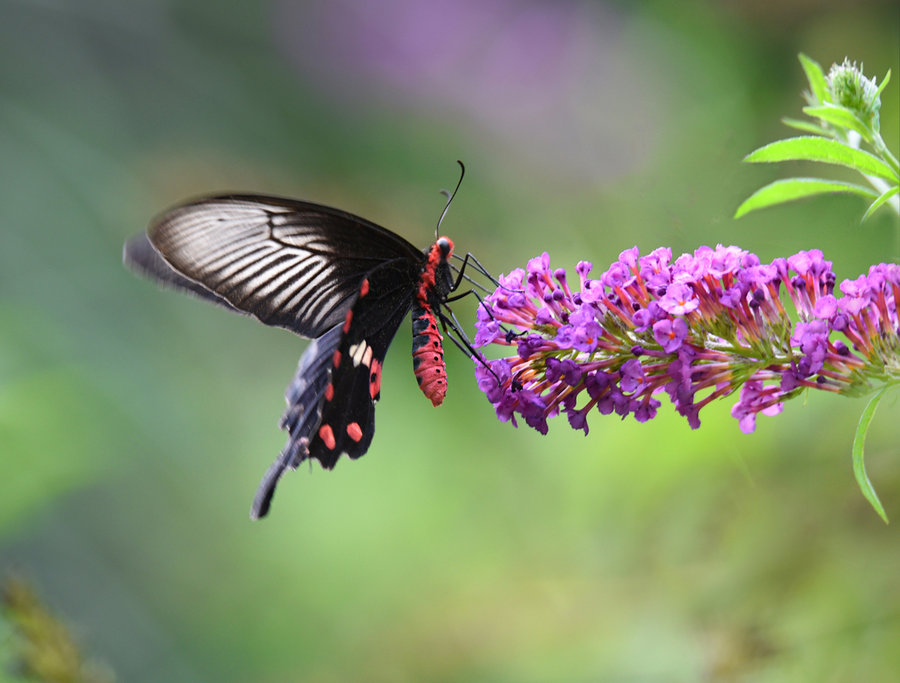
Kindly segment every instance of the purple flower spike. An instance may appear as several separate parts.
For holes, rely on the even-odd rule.
[[[654,395],[664,392],[693,429],[700,427],[699,410],[713,400],[740,392],[732,413],[744,433],[755,430],[757,416],[780,414],[785,401],[812,387],[850,396],[866,393],[878,382],[900,382],[900,319],[896,310],[900,292],[900,265],[874,265],[866,275],[837,284],[831,265],[817,249],[762,264],[756,255],[733,246],[717,245],[672,259],[671,250],[662,247],[642,257],[636,247],[625,251],[596,279],[591,279],[592,263],[583,260],[576,268],[580,290],[572,291],[563,269],[552,269],[546,253],[499,280],[500,286],[482,302],[477,315],[475,346],[507,346],[507,358],[476,363],[477,384],[494,406],[499,419],[517,424],[516,415],[542,433],[547,433],[549,419],[564,412],[571,427],[587,432],[590,413],[632,415],[641,423],[653,418],[661,404]]]

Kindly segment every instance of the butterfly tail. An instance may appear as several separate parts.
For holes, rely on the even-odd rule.
[[[259,519],[268,513],[277,483],[287,469],[295,469],[309,457],[309,444],[321,420],[324,394],[330,382],[333,355],[341,340],[342,331],[341,326],[335,326],[323,335],[311,342],[301,357],[294,377],[285,394],[287,407],[279,423],[280,427],[289,432],[289,438],[280,455],[263,476],[252,504],[250,515],[252,519]]]

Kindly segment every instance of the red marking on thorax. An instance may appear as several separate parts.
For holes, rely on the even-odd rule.
[[[453,248],[453,243],[448,237],[442,237],[430,247],[427,257],[426,263],[420,276],[419,285],[417,292],[417,298],[422,304],[427,304],[427,292],[436,286],[436,272],[438,265],[449,260],[452,254]],[[449,245],[449,249],[445,257],[439,243],[442,239]]]

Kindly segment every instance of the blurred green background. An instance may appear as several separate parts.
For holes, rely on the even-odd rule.
[[[328,473],[305,467],[283,478],[271,517],[253,524],[246,515],[258,480],[285,442],[276,424],[303,340],[143,282],[120,266],[121,245],[155,213],[187,197],[230,189],[303,197],[359,213],[425,246],[463,158],[469,173],[441,230],[495,272],[508,271],[545,250],[563,268],[587,258],[603,269],[623,248],[669,246],[677,254],[703,244],[736,243],[768,260],[818,246],[833,262],[839,281],[897,256],[897,218],[886,211],[860,226],[864,203],[853,197],[822,198],[731,220],[736,206],[761,184],[804,168],[741,165],[743,155],[789,132],[779,117],[799,116],[805,80],[795,54],[803,50],[826,68],[848,56],[880,79],[893,69],[881,114],[884,137],[897,150],[900,18],[893,2],[522,2],[511,0],[226,3],[1,0],[0,37],[0,572],[17,571],[71,627],[86,651],[107,663],[122,681],[478,680],[493,681],[894,680],[900,664],[900,541],[865,502],[853,479],[848,448],[864,402],[818,394],[788,404],[778,418],[761,418],[755,435],[741,435],[727,403],[706,409],[695,432],[665,404],[652,424],[595,416],[586,439],[558,419],[546,437],[499,422],[474,384],[471,363],[451,346],[447,355],[451,391],[438,411],[416,391],[405,324],[387,358],[376,440],[367,456]],[[900,414],[896,398],[884,401],[868,439],[868,470],[892,520],[900,520]]]

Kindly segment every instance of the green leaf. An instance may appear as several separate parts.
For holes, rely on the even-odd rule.
[[[891,74],[890,68],[883,79],[882,83],[878,87],[874,96],[872,100],[876,100],[881,97],[879,96],[889,82]]]
[[[862,414],[855,434],[852,446],[852,458],[854,474],[864,496],[887,525],[889,520],[877,495],[866,473],[863,454],[865,437],[878,404],[889,387],[889,385],[879,390],[867,405]]]
[[[781,122],[790,127],[803,131],[830,138],[833,134],[824,128],[814,123],[804,120],[783,117]]]
[[[811,92],[815,97],[817,101],[824,104],[830,101],[826,79],[820,65],[816,62],[801,52],[798,57],[805,72],[810,86]]]
[[[862,221],[866,220],[876,211],[892,197],[896,195],[900,192],[900,187],[895,185],[884,192],[870,205],[863,216]]]
[[[877,198],[876,193],[868,188],[850,183],[814,178],[790,178],[776,181],[759,189],[739,206],[733,218],[739,218],[752,211],[781,203],[819,194],[847,192],[871,198]]]
[[[852,111],[842,106],[830,104],[816,106],[808,106],[803,108],[803,112],[810,116],[818,118],[827,122],[835,126],[856,131],[868,142],[872,142],[872,133],[866,124]]]
[[[814,136],[802,136],[773,142],[756,150],[743,159],[746,163],[777,162],[795,160],[815,161],[840,165],[853,169],[865,175],[871,175],[897,182],[899,177],[890,167],[877,157],[867,152],[855,148],[836,140]]]

